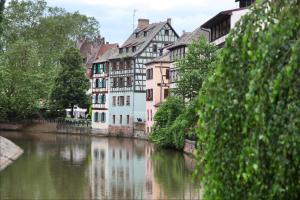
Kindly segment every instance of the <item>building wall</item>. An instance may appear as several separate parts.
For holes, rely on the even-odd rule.
[[[153,91],[153,99],[151,100],[147,100],[146,103],[146,117],[145,115],[146,123],[146,132],[149,134],[152,130],[152,129],[154,122],[154,116],[157,110],[160,103],[165,100],[165,89],[169,90],[169,79],[165,78],[168,72],[166,71],[170,69],[170,63],[154,63],[145,67],[147,68],[145,69],[152,69],[153,71],[153,78],[150,80],[146,80],[146,89],[152,89]],[[162,82],[163,87],[162,88],[157,84],[162,84],[160,83]]]

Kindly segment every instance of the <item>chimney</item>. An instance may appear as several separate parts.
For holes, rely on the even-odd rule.
[[[167,21],[171,26],[171,18],[168,18]]]
[[[142,28],[150,24],[148,23],[150,22],[149,19],[138,19],[138,28]]]

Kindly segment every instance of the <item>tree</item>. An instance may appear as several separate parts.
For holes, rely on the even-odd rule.
[[[176,70],[179,78],[176,87],[173,91],[175,95],[181,97],[181,98],[189,101],[195,98],[198,94],[203,82],[210,73],[214,68],[213,62],[215,62],[217,55],[217,47],[209,43],[205,37],[201,36],[196,42],[194,42],[188,46],[188,51],[184,59],[180,60],[176,66]]]
[[[200,109],[199,126],[199,135],[200,143],[199,156],[201,156],[200,165],[204,166],[204,199],[286,199],[293,200],[300,199],[300,161],[299,157],[300,151],[300,81],[299,77],[300,71],[300,4],[299,0],[284,0],[278,1],[268,0],[266,1],[259,1],[251,8],[251,12],[244,16],[227,38],[225,47],[222,51],[220,60],[217,64],[215,72],[204,84],[199,96]]]
[[[41,0],[35,1],[30,0],[26,1],[11,0],[5,7],[3,20],[0,24],[0,42],[3,48],[0,54],[0,120],[5,121],[28,119],[38,112],[39,108],[45,108],[48,104],[51,87],[58,72],[60,67],[59,60],[65,50],[70,47],[74,46],[76,39],[84,35],[87,37],[94,37],[99,34],[99,23],[93,18],[87,17],[76,12],[72,13],[67,12],[63,9],[54,7],[48,7],[45,1]],[[2,0],[1,0],[0,8],[4,5]]]
[[[75,104],[81,107],[86,107],[88,104],[88,98],[86,94],[89,87],[89,82],[85,75],[85,71],[82,65],[82,59],[80,53],[77,49],[73,48],[68,48],[60,60],[61,70],[58,75],[55,79],[53,87],[50,96],[51,106],[57,110],[63,110],[67,108],[72,108],[72,116],[73,114],[73,108]]]
[[[0,53],[2,50],[3,46],[2,41],[3,43],[2,39],[3,41],[3,24],[2,26],[3,18],[3,13],[5,5],[5,0],[0,0]]]

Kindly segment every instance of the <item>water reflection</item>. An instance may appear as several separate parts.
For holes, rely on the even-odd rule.
[[[168,151],[155,151],[154,146],[145,141],[119,138],[93,138],[74,136],[46,134],[6,133],[0,131],[0,134],[11,139],[24,149],[24,155],[7,169],[0,173],[0,199],[12,198],[17,199],[50,199],[166,199],[199,199],[199,183],[191,182],[191,171],[187,169],[191,167],[191,159],[178,152]]]

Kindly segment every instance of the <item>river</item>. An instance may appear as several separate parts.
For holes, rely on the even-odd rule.
[[[180,152],[168,150],[156,150],[152,144],[146,141],[142,140],[120,138],[94,137],[38,133],[8,132],[0,132],[0,135],[10,139],[24,150],[24,154],[10,166],[0,173],[0,199],[199,199],[201,195],[200,183],[192,179],[192,170],[194,163],[193,159]]]

